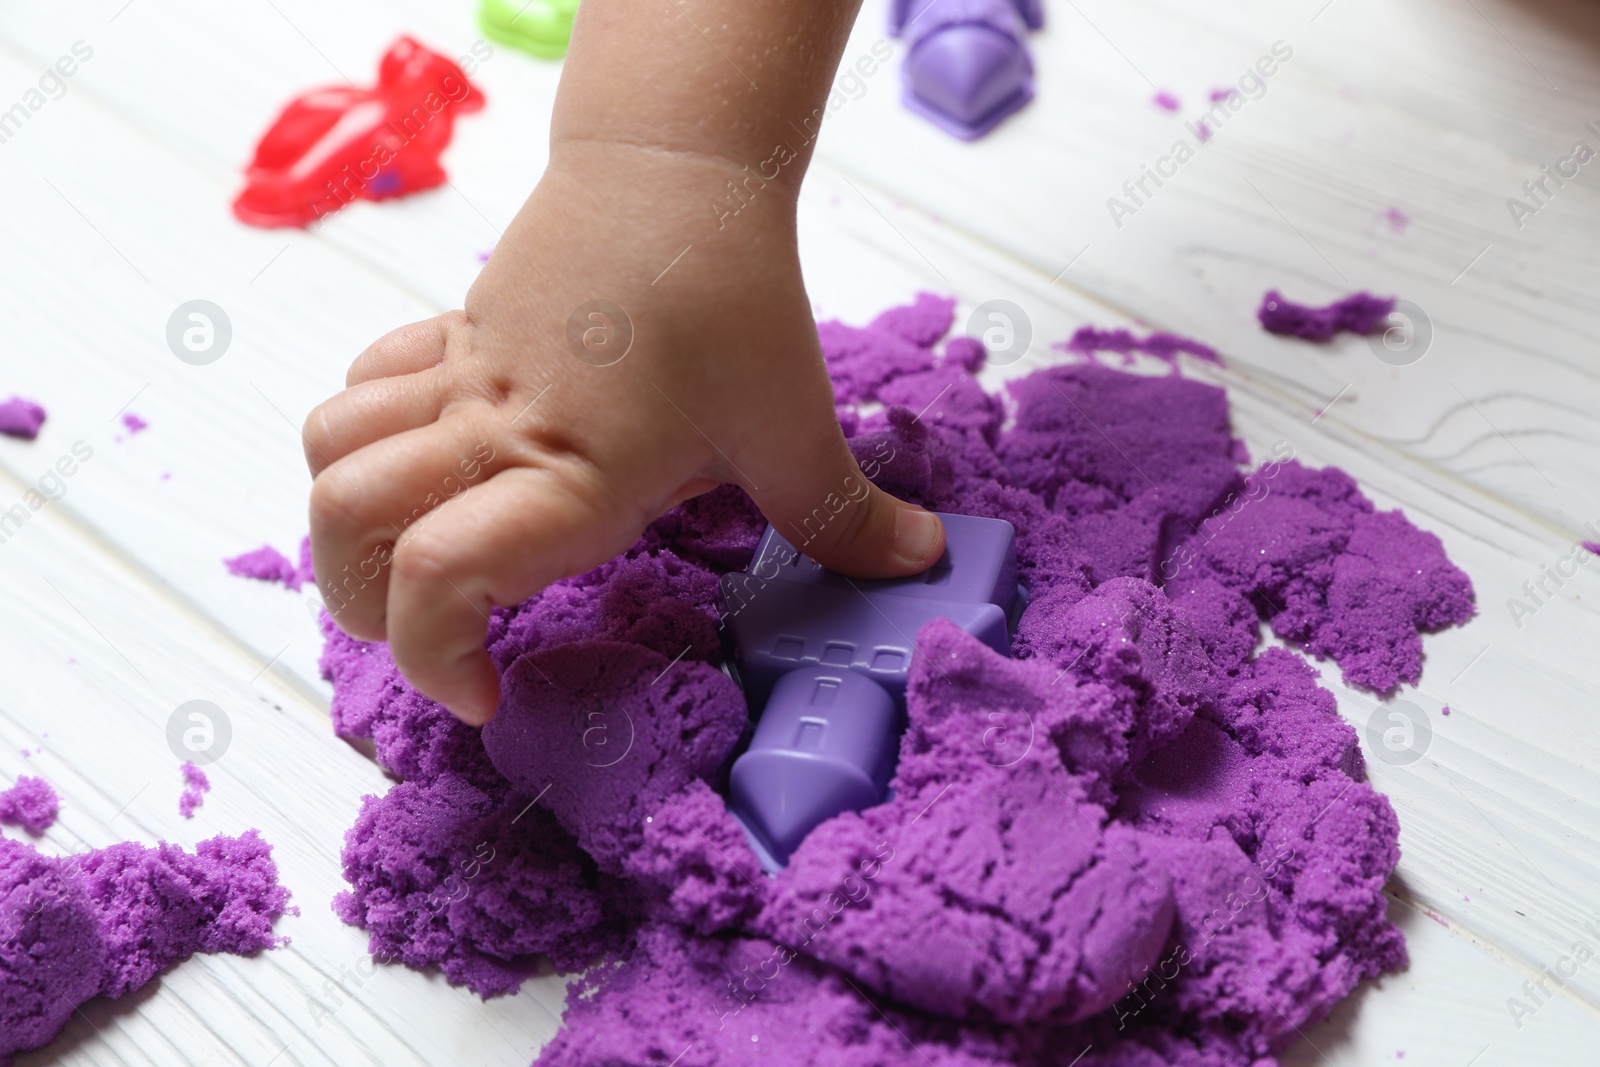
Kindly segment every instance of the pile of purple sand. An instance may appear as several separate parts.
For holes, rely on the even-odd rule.
[[[0,793],[0,824],[18,825],[32,835],[41,835],[53,825],[59,812],[59,797],[43,778],[19,776],[14,785]]]
[[[298,554],[298,562],[292,561],[280,551],[268,544],[223,561],[229,573],[235,576],[284,585],[289,590],[298,592],[303,584],[312,580],[312,568],[309,537],[302,539]]]
[[[181,765],[180,771],[184,784],[184,788],[180,795],[178,809],[181,816],[187,819],[192,819],[196,810],[204,804],[204,796],[211,790],[211,784],[205,772],[193,763],[187,761]]]
[[[1266,292],[1257,313],[1258,320],[1268,332],[1319,342],[1326,341],[1343,330],[1361,335],[1369,334],[1386,323],[1396,304],[1395,298],[1377,296],[1364,292],[1357,292],[1323,307],[1304,305],[1290,301],[1275,289]]]
[[[169,967],[197,952],[248,954],[274,946],[273,923],[286,909],[289,893],[279,886],[270,847],[252,830],[239,837],[219,837],[200,842],[193,855],[166,843],[149,849],[132,842],[63,858],[48,857],[27,844],[0,838],[0,1065],[9,1064],[15,1053],[45,1046],[57,1034],[80,1004],[96,996],[117,998],[141,987]]]
[[[1396,820],[1387,801],[1366,784],[1357,738],[1300,654],[1258,650],[1260,619],[1311,654],[1337,660],[1350,681],[1386,694],[1421,671],[1421,632],[1463,622],[1473,613],[1473,588],[1431,535],[1372,505],[1343,472],[1303,468],[1286,449],[1248,475],[1222,390],[1172,375],[1144,377],[1092,365],[1049,368],[1010,385],[1012,413],[973,379],[984,351],[966,337],[948,341],[952,303],[926,295],[862,328],[827,322],[819,330],[852,448],[875,459],[884,488],[932,508],[1009,519],[1029,600],[1008,660],[939,620],[920,631],[892,801],[821,824],[778,877],[765,878],[719,793],[748,717],[740,692],[720,670],[718,574],[747,564],[764,524],[743,493],[727,486],[667,512],[626,555],[493,616],[489,642],[508,700],[549,727],[514,783],[490,766],[478,734],[406,685],[383,646],[350,640],[323,618],[336,729],[373,742],[380,762],[402,782],[366,803],[347,839],[338,914],[368,931],[374,956],[443,973],[485,996],[512,992],[544,955],[565,972],[588,968],[539,1064],[826,1064],[1047,1064],[1264,1067],[1361,981],[1404,965],[1403,937],[1386,919],[1382,888],[1398,860]]]

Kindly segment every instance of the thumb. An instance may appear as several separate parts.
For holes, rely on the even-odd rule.
[[[763,477],[761,488],[752,490],[752,498],[765,517],[794,547],[828,569],[856,578],[889,578],[921,573],[938,560],[946,547],[943,526],[936,514],[898,499],[874,485],[861,470],[836,423],[831,424],[813,449],[800,449],[801,462],[795,463],[791,452],[783,477]]]

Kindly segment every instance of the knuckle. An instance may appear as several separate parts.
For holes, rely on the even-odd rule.
[[[439,350],[439,362],[447,368],[459,368],[464,365],[469,366],[474,362],[471,358],[476,342],[475,324],[467,312],[458,309],[443,313],[430,322]]]
[[[859,539],[874,522],[891,521],[892,508],[887,493],[868,483],[868,488],[865,494],[857,504],[849,509],[846,517],[845,528],[842,537],[845,543],[851,543]]]
[[[314,479],[310,499],[310,517],[313,531],[337,535],[348,534],[362,529],[361,513],[362,495],[351,480],[339,476],[334,472],[325,470]]]
[[[824,539],[828,550],[832,551],[858,542],[881,513],[885,495],[874,487],[859,501],[847,502],[838,521],[831,523],[827,530],[830,535]]]
[[[383,338],[367,347],[349,364],[345,378],[345,387],[348,388],[362,380],[364,368],[368,366],[383,343]]]
[[[445,584],[449,579],[454,561],[452,555],[437,539],[424,536],[416,536],[400,544],[395,551],[392,564],[393,580],[415,588],[429,588]]]
[[[307,416],[301,428],[302,444],[307,464],[314,473],[320,473],[330,462],[328,455],[334,442],[329,415],[329,409],[337,397],[317,405]]]
[[[452,331],[463,329],[471,325],[471,318],[465,309],[455,309],[438,315],[438,320],[447,336]]]
[[[345,385],[349,388],[369,379],[396,356],[402,355],[406,346],[405,338],[412,327],[402,327],[375,340],[353,360],[347,371]]]

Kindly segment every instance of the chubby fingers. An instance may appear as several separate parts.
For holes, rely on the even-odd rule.
[[[312,555],[320,593],[334,619],[348,634],[366,640],[382,640],[386,636],[386,594],[390,581],[391,547],[411,528],[432,521],[432,512],[499,470],[506,460],[481,419],[450,418],[377,440],[354,451],[320,472],[313,482],[310,507]]]
[[[346,389],[312,410],[303,427],[302,438],[307,464],[314,477],[340,458],[381,438],[425,425],[439,418],[445,391],[444,377],[436,370],[444,358],[449,334],[466,323],[464,313],[454,312],[398,327],[377,340],[358,356],[347,372]]]
[[[498,674],[483,646],[491,607],[517,604],[563,576],[582,572],[626,550],[648,517],[612,504],[594,491],[576,488],[594,479],[553,468],[514,467],[503,471],[440,507],[427,521],[408,530],[396,545],[388,587],[388,639],[394,662],[411,684],[470,724],[480,725],[492,718],[499,700]]]
[[[332,464],[363,447],[385,438],[428,425],[439,418],[443,406],[445,382],[435,368],[396,377],[381,377],[359,382],[314,408],[305,421],[302,436],[308,468],[315,477]]]
[[[466,318],[463,312],[456,311],[396,328],[375,341],[354,360],[347,373],[346,384],[352,386],[378,378],[415,373],[437,366],[445,357],[446,341],[450,331],[465,324]]]

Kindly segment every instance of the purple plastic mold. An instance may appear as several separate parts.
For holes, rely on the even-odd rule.
[[[934,617],[945,617],[1005,655],[1009,653],[1008,622],[1018,602],[1013,529],[1003,520],[940,513],[946,532],[946,552],[927,572],[902,579],[854,580],[823,569],[769,526],[747,571],[722,577],[721,589],[738,670],[752,710],[759,714],[779,677],[805,665],[855,670],[887,688],[898,700],[903,694],[916,631]]]
[[[970,140],[983,135],[1030,101],[1034,94],[1033,65],[1025,44],[1026,31],[1042,24],[1040,0],[896,0],[891,13],[891,31],[906,34],[910,49],[903,66],[904,104],[958,138]]]
[[[809,832],[820,823],[844,811],[859,810],[883,802],[896,760],[900,713],[893,698],[882,686],[853,671],[809,666],[789,672],[776,683],[747,751],[734,763],[730,777],[731,803],[766,871],[780,869]]]
[[[1019,608],[1013,527],[1003,520],[940,513],[946,530],[946,552],[929,571],[908,578],[866,581],[849,579],[820,567],[769,526],[747,571],[722,577],[722,591],[735,662],[757,725],[748,750],[735,761],[730,779],[730,804],[769,873],[782,867],[812,827],[842,812],[883,802],[897,754],[905,688],[917,630],[936,617],[944,617],[1003,654],[1009,654],[1009,626]]]
[[[892,35],[898,36],[905,31],[908,23],[918,20],[922,14],[935,0],[893,0],[890,10],[890,31]],[[1029,30],[1037,30],[1043,27],[1043,8],[1041,0],[1006,0],[1015,8]]]

